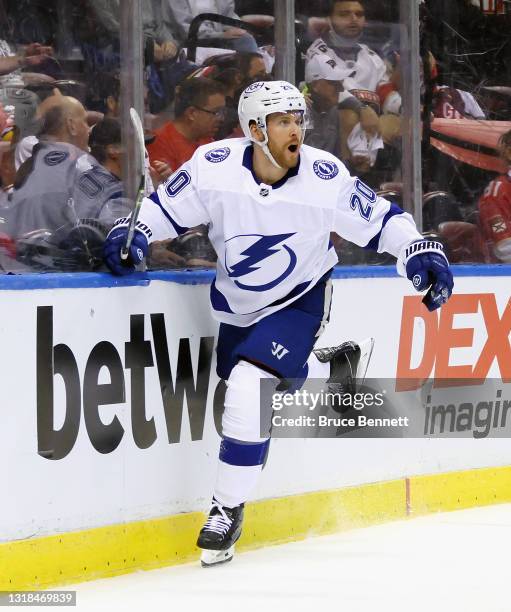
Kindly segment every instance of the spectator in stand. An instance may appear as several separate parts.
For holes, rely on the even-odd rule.
[[[249,85],[256,81],[267,80],[271,77],[267,72],[263,57],[260,53],[250,52],[252,53],[235,53],[219,55],[208,58],[200,68],[193,73],[192,77],[208,77],[219,81],[223,83],[226,89],[226,95],[232,98],[238,98],[241,90],[245,89]]]
[[[474,96],[470,92],[447,86],[435,86],[433,90],[433,99],[432,110],[434,117],[441,118],[458,119],[462,118],[471,119],[486,119],[485,114],[476,100]]]
[[[237,108],[239,96],[239,92],[243,90],[242,85],[244,81],[243,75],[236,63],[233,59],[230,65],[224,62],[206,67],[203,74],[202,70],[197,71],[197,76],[205,76],[216,81],[223,86],[225,98],[225,107],[221,124],[218,128],[215,135],[216,139],[220,140],[224,138],[242,136],[241,128],[239,126],[239,122]],[[219,59],[225,58],[227,56],[215,56]]]
[[[207,77],[223,84],[226,101],[226,106],[221,126],[217,129],[216,139],[244,136],[239,126],[238,111],[238,103],[241,92],[254,81],[270,80],[262,55],[258,53],[234,53],[227,55],[218,55],[210,58],[194,73],[192,77]]]
[[[144,46],[145,54],[157,63],[172,59],[177,55],[182,36],[179,34],[180,24],[175,22],[173,15],[169,11],[170,7],[163,1],[143,0],[141,9],[144,35]],[[96,28],[108,33],[109,41],[118,41],[120,34],[120,0],[88,0],[88,16],[92,23],[88,25],[90,30]],[[89,30],[86,35],[92,35]]]
[[[247,81],[253,81],[264,80],[269,77],[263,57],[260,53],[253,52],[251,53],[242,53],[238,54],[238,63],[240,72],[245,77]]]
[[[321,71],[312,69],[315,61],[308,63],[305,78],[309,104],[308,109],[308,123],[304,141],[308,145],[328,151],[341,159],[340,122],[340,112],[338,101],[339,94],[342,89],[342,81],[343,75],[337,67],[329,71],[325,70]]]
[[[65,209],[69,197],[68,188],[62,189],[60,183],[69,182],[69,172],[73,171],[76,163],[88,149],[89,129],[86,118],[86,111],[78,100],[62,96],[58,103],[51,107],[43,117],[42,133],[39,141],[34,147],[31,155],[20,167],[16,175],[9,224],[10,235],[14,237],[27,232],[52,225],[54,230],[59,224],[59,219]]]
[[[389,76],[386,64],[375,51],[371,50],[368,46],[359,42],[362,36],[366,24],[364,4],[362,0],[332,0],[329,17],[331,28],[323,37],[315,40],[306,52],[306,65],[315,55],[322,55],[335,62],[346,74],[343,84],[343,91],[339,101],[348,96],[350,91],[357,95],[359,90],[378,93],[383,113],[391,112],[396,114],[400,112],[401,98]]]
[[[103,72],[97,75],[97,81],[98,109],[106,117],[112,117],[116,118],[120,117],[121,112],[120,105],[120,76],[118,72]]]
[[[323,37],[315,40],[306,52],[306,73],[317,72],[317,62],[328,64],[334,69],[343,74],[342,87],[338,95],[338,103],[341,105],[347,101],[352,105],[350,98],[356,97],[366,109],[361,118],[360,109],[344,107],[341,129],[341,157],[345,159],[355,151],[358,158],[364,163],[354,168],[359,173],[363,173],[374,162],[375,150],[383,147],[382,141],[391,145],[400,132],[400,118],[396,116],[401,111],[401,97],[394,82],[389,77],[386,64],[375,51],[360,42],[366,22],[363,2],[359,0],[332,0],[329,17],[331,28]],[[351,135],[351,146],[348,146],[348,139]]]
[[[34,145],[38,143],[40,130],[43,123],[45,114],[52,108],[60,104],[65,96],[62,93],[58,88],[54,88],[51,94],[41,102],[34,93],[27,90],[12,90],[8,89],[7,91],[15,91],[17,99],[15,105],[15,121],[16,131],[19,132],[18,137],[22,139],[16,142],[15,158],[16,170],[32,155]],[[96,111],[87,111],[87,123],[92,126],[102,119],[103,114]],[[20,101],[19,93],[25,92],[29,97]],[[23,106],[20,102],[24,102]]]
[[[112,178],[106,182],[115,186],[115,195],[122,195],[122,185],[121,181],[122,173],[122,157],[123,153],[122,144],[121,126],[118,119],[106,117],[90,129],[89,142],[89,147],[91,155],[100,163],[103,169],[107,170],[109,174]]]
[[[146,54],[148,50],[148,41],[153,45],[152,53],[154,61],[158,62],[174,59],[187,38],[190,24],[197,15],[207,13],[212,13],[236,19],[240,19],[236,13],[233,0],[142,0],[141,5]],[[242,52],[257,52],[257,45],[253,37],[245,30],[240,28],[226,27],[220,24],[211,22],[203,22],[198,34],[202,38],[221,38],[225,40],[225,48],[231,49]],[[120,9],[120,0],[88,0],[90,12],[94,24],[105,29],[112,38],[118,38],[120,29],[119,19]]]
[[[332,0],[329,17],[331,28],[323,37],[315,40],[307,51],[306,62],[315,55],[323,54],[336,61],[349,75],[344,85],[344,90],[358,89],[376,91],[382,86],[387,86],[390,81],[386,65],[379,55],[366,45],[359,42],[362,36],[366,24],[364,4],[362,0]]]
[[[15,122],[20,130],[21,139],[17,143],[15,151],[15,160],[16,170],[18,170],[22,163],[32,156],[33,147],[40,141],[36,135],[40,129],[44,116],[48,110],[62,102],[63,95],[58,88],[55,88],[52,94],[38,104],[34,111],[32,128],[26,136],[23,129],[18,126],[19,120],[18,113],[15,112]]]
[[[99,75],[97,81],[98,86],[97,91],[101,103],[101,107],[103,118],[120,119],[121,113],[120,90],[120,78],[118,74],[105,72]],[[145,195],[149,195],[153,192],[160,181],[158,172],[150,167],[148,155],[146,149],[146,162]],[[160,171],[165,174],[166,167],[162,164]],[[144,125],[147,122],[148,116],[147,113],[144,118]]]
[[[91,128],[89,140],[90,154],[102,165],[94,165],[86,174],[86,180],[98,185],[102,185],[101,198],[97,198],[96,218],[101,219],[102,223],[109,229],[113,220],[130,213],[133,205],[123,198],[122,170],[123,154],[121,127],[116,115],[107,113],[104,119]],[[150,195],[154,190],[150,177],[146,175],[146,195]],[[181,263],[181,257],[175,257],[172,263],[177,264]]]
[[[192,20],[199,14],[212,13],[235,19],[240,19],[235,10],[235,4],[234,0],[164,0],[170,7],[171,12],[173,12],[175,21],[183,25],[187,37],[188,30]],[[205,21],[201,26],[199,30],[199,38],[219,38],[223,39],[223,48],[232,49],[239,52],[257,52],[257,45],[255,40],[252,35],[242,28],[228,27],[222,25],[218,23]]]
[[[157,161],[168,165],[167,176],[176,170],[186,161],[190,158],[199,146],[212,142],[221,123],[225,107],[225,98],[223,86],[215,81],[207,78],[199,77],[186,80],[179,87],[176,93],[175,108],[175,119],[164,124],[155,134],[156,138],[153,143],[148,146],[148,151],[152,167],[159,169]]]
[[[438,84],[439,71],[435,57],[429,52],[427,56],[427,70],[429,74],[429,82],[431,86],[431,113],[433,117],[438,118],[458,119],[462,118],[471,119],[486,119],[485,113],[472,93],[450,86]],[[421,87],[421,94],[424,98],[425,89],[423,60],[421,59],[420,69]]]
[[[504,133],[500,140],[501,156],[508,165],[507,173],[499,176],[489,183],[479,201],[480,223],[485,237],[498,261],[507,263],[511,263],[511,131]]]
[[[353,129],[352,115],[357,118],[357,122],[367,134],[370,143],[375,143],[372,150],[376,150],[377,145],[383,147],[379,133],[379,119],[373,108],[366,103],[362,103],[353,94],[344,95],[343,81],[347,75],[347,71],[342,69],[340,65],[334,61],[320,55],[315,55],[306,65],[305,79],[311,102],[309,110],[311,127],[306,131],[305,142],[310,145],[329,151],[344,160],[350,159],[350,152],[347,141],[350,132],[346,130],[346,123]]]
[[[173,6],[164,0],[141,0],[144,62],[147,70],[149,107],[153,113],[161,112],[172,102],[174,89],[179,80],[196,66],[179,56],[179,50],[184,41],[183,26],[174,16]],[[91,96],[88,102],[89,106],[94,107],[95,80],[97,75],[103,72],[114,72],[120,70],[120,0],[83,0],[83,15],[79,23],[76,35],[80,43],[85,62],[85,72],[89,75]]]
[[[215,80],[204,77],[193,77],[183,82],[176,92],[175,107],[175,120],[167,123],[157,131],[155,141],[147,147],[152,167],[159,172],[159,179],[164,180],[190,158],[199,146],[212,142],[223,120],[225,109],[225,99],[224,86]],[[150,266],[155,269],[191,266],[210,267],[214,265],[215,256],[210,246],[205,228],[193,228],[186,234],[175,240],[156,241],[151,244]]]
[[[9,208],[5,213],[8,234],[17,241],[20,260],[27,265],[35,264],[34,256],[44,250],[48,255],[45,266],[55,269],[93,269],[100,263],[102,241],[115,219],[130,212],[131,206],[122,196],[120,177],[122,152],[120,126],[116,120],[106,119],[95,126],[92,145],[105,166],[89,154],[89,129],[86,110],[79,101],[63,95],[59,102],[50,108],[44,115],[40,140],[34,147],[32,156],[17,171]]]

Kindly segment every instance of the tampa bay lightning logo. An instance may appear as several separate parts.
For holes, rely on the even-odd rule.
[[[59,164],[65,160],[69,156],[69,152],[59,151],[52,151],[47,153],[44,158],[44,162],[49,166],[54,166]]]
[[[220,148],[208,151],[205,155],[205,157],[209,162],[214,163],[218,163],[224,161],[230,154],[230,148],[226,147],[222,147],[224,148]]]
[[[316,175],[320,178],[324,180],[328,180],[333,179],[337,175],[339,171],[338,166],[334,163],[330,161],[324,160],[316,160],[313,165],[313,169]]]
[[[276,286],[288,277],[296,267],[297,257],[294,251],[284,242],[295,234],[293,233],[266,236],[259,234],[237,235],[225,241],[225,267],[229,276],[239,288],[250,291],[266,291]],[[243,282],[237,280],[243,277]]]

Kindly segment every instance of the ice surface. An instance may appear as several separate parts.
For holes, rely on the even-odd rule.
[[[77,590],[77,611],[119,610],[130,612],[217,610],[239,612],[251,611],[268,612],[275,610],[289,611],[398,612],[507,612],[511,611],[509,555],[511,548],[511,504],[487,507],[433,515],[237,554],[231,563],[203,570],[197,563],[133,574],[66,587]]]

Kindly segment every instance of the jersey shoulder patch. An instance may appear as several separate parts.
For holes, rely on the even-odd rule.
[[[212,149],[203,154],[206,160],[211,163],[219,163],[223,161],[229,157],[231,151],[229,147],[222,147],[218,148]]]
[[[44,157],[44,163],[49,166],[55,166],[61,163],[69,157],[69,153],[64,151],[49,151]]]
[[[334,162],[330,160],[318,159],[313,162],[313,170],[316,175],[319,178],[323,180],[330,180],[334,178],[339,173],[339,169],[338,165]]]

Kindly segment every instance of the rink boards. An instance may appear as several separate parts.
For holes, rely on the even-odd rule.
[[[0,589],[24,588],[72,582],[179,562],[198,556],[193,544],[211,495],[218,445],[223,386],[216,376],[214,349],[217,327],[209,312],[209,272],[141,275],[116,281],[106,275],[7,277],[0,282],[3,392],[0,456],[3,494],[0,509]],[[251,547],[438,510],[511,500],[511,451],[508,439],[280,439],[274,440],[255,503],[249,507],[242,546]],[[325,345],[372,336],[377,340],[368,375],[375,377],[508,377],[511,304],[507,266],[488,269],[459,269],[456,278],[456,295],[441,313],[427,313],[405,279],[398,279],[390,269],[345,270],[335,279],[331,321],[319,344]]]

